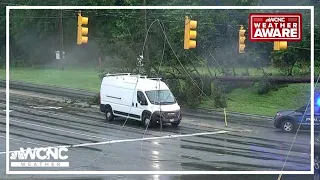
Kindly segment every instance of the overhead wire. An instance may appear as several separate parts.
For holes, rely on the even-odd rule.
[[[83,12],[90,13],[95,13],[95,15],[91,15],[91,17],[106,16],[124,17],[128,18],[139,19],[144,19],[142,18],[141,18],[126,16],[126,14],[131,15],[137,14],[138,12],[137,13],[133,11],[131,12],[125,13],[127,12],[113,12],[111,11],[102,13],[98,13],[95,11],[85,11]],[[200,24],[209,25],[213,25],[217,26],[219,25],[223,26],[227,25],[231,27],[233,27],[229,24],[223,23],[213,23],[203,22]],[[162,22],[181,22],[181,20],[174,20],[162,19],[156,18],[158,19]],[[44,16],[34,17],[23,16],[19,18],[44,18]],[[173,17],[170,15],[166,15],[168,14],[163,15],[162,13],[162,16],[166,17]],[[69,11],[76,12],[75,10],[63,10],[65,11]],[[304,24],[304,26],[310,26],[310,24]],[[235,26],[239,26],[243,24],[239,24]],[[250,14],[246,12],[245,15]],[[150,20],[155,20],[153,19],[147,18]],[[202,14],[205,15],[207,18],[207,14]],[[181,16],[181,19],[183,19],[183,16]],[[316,24],[315,24],[315,26],[320,26]],[[51,18],[55,18],[55,17],[49,17]],[[154,11],[153,13],[155,13]],[[73,17],[72,15],[71,17]]]
[[[110,145],[111,144],[106,144],[106,147],[101,151],[99,155],[88,163],[87,163],[84,165],[82,165],[74,167],[66,168],[69,169],[76,169],[86,167],[88,166],[100,158],[104,153]],[[128,115],[127,114],[126,118],[124,122],[120,128],[115,135],[112,136],[109,142],[113,141],[114,139],[112,138],[116,138],[118,135],[122,130],[125,126],[127,122],[127,121],[129,118],[129,114],[130,114],[132,110],[132,106],[131,105]],[[135,84],[135,89],[137,86],[139,77],[138,79],[137,77],[137,80]],[[133,91],[132,97],[132,101],[133,103],[134,95],[135,94]]]
[[[220,73],[222,72],[220,70],[222,67],[221,66],[212,54],[213,53],[209,52],[210,57],[212,57],[215,62],[219,67],[220,69],[218,69],[217,67],[217,69],[219,72]],[[195,55],[191,50],[191,52],[196,59],[202,64],[204,63],[199,59],[199,58],[195,56]],[[206,54],[208,52],[206,51],[204,46],[202,45],[199,46],[203,49],[203,50]],[[187,56],[186,51],[185,54],[188,58],[190,61],[191,62],[193,61]],[[178,38],[179,38],[175,33],[174,35]],[[209,69],[208,69],[209,71],[211,70]],[[212,73],[210,72],[209,72],[210,74]]]
[[[287,155],[283,166],[281,170],[282,172],[284,168],[288,158],[292,149],[293,145],[295,141],[299,131],[301,127],[302,121],[301,121],[298,128],[292,143],[289,150]],[[174,54],[184,70],[187,72],[184,67],[182,63],[180,61],[177,55],[176,54],[175,52]],[[303,120],[305,115],[310,102],[311,101],[309,101],[305,111],[302,118]],[[167,36],[165,35],[166,38],[171,49],[172,49],[172,47],[168,40]],[[316,86],[319,80],[320,76],[320,75],[319,76],[317,80],[316,84]],[[281,176],[281,174],[278,179],[279,180],[280,180]],[[166,33],[164,32],[163,32],[164,34]],[[202,89],[200,88],[199,88],[200,90]]]
[[[142,58],[144,58],[144,53],[146,42],[147,42],[148,34],[153,24],[158,21],[157,19],[153,21],[150,25],[147,31],[147,34],[146,34],[142,49],[141,54]],[[140,73],[140,70],[139,71]]]
[[[108,143],[106,146],[100,154],[94,159],[85,165],[79,166],[80,167],[84,167],[89,165],[95,161],[99,158],[101,157],[101,156],[109,146],[108,147]],[[119,130],[114,137],[116,137],[118,135],[125,125],[126,124],[129,117],[129,115],[132,109],[132,106],[131,106],[128,114],[125,120],[125,121]],[[151,27],[154,23],[155,22],[151,23],[149,27],[147,33],[146,31],[145,41],[143,45],[144,46],[146,45],[146,43],[147,37]],[[135,84],[135,89],[136,89],[139,79],[139,74],[137,77],[137,80]],[[132,98],[132,102],[133,102],[135,97],[135,93],[133,91]],[[142,50],[142,56],[143,54],[144,48],[143,46]],[[74,169],[73,167],[72,169]]]
[[[210,100],[212,100],[203,90],[203,88],[202,90],[192,77],[183,64],[180,60],[178,56],[174,50],[169,40],[165,31],[163,29],[162,31],[169,46],[175,57],[180,65],[187,75],[191,80],[192,82],[201,92],[203,94]],[[213,101],[212,101],[214,105],[215,103],[215,105],[217,104]]]
[[[184,55],[188,58],[191,64],[193,64],[193,62],[184,50]],[[161,28],[163,28],[164,33],[165,31],[165,27],[163,23],[159,21]],[[201,78],[200,74],[197,74],[200,76],[200,80],[203,86],[204,86],[204,83],[202,77]],[[155,14],[153,14],[153,13],[150,9],[150,11],[154,18],[155,18]],[[198,72],[198,71],[195,66],[195,71]],[[175,34],[174,34],[174,35],[178,36]],[[209,72],[210,74],[212,73],[210,72]],[[188,21],[187,23],[189,23]]]
[[[167,41],[167,44],[168,42],[170,48],[173,52],[176,58],[179,62],[180,64],[186,72],[187,72],[183,65],[180,61],[177,55],[174,51],[166,35],[166,32],[161,28],[162,31],[165,37],[165,41]],[[288,46],[290,47],[300,49],[310,50],[310,48],[297,47],[293,46]],[[143,55],[144,48],[146,41],[148,33],[147,32],[145,39],[145,41],[143,47],[142,53]],[[58,17],[33,17],[34,18],[60,18]],[[284,168],[285,164],[290,153],[291,152],[289,152],[286,158],[283,168]],[[125,122],[123,125],[120,130],[119,130],[117,134],[119,133],[124,126],[127,120],[127,118]],[[292,147],[294,143],[294,141],[291,146],[289,151],[291,151]],[[213,24],[216,25],[227,25],[225,24]],[[296,135],[294,139],[295,140],[297,135],[298,131],[297,131]],[[298,130],[299,129],[300,129],[300,127],[301,123],[300,122]],[[319,76],[316,84],[317,84],[320,76]],[[228,25],[229,27],[233,28],[232,26]],[[187,75],[192,79],[189,74]],[[69,16],[64,16],[64,18],[65,18]],[[320,50],[320,49],[314,49],[316,50]],[[234,28],[235,29],[238,31],[238,29]],[[28,17],[28,18],[32,18],[32,17]],[[160,23],[159,19],[158,22]],[[200,89],[202,88],[197,87]],[[92,160],[91,164],[93,162]],[[150,29],[151,25],[149,28]],[[74,17],[73,15],[72,17]],[[305,116],[305,113],[304,114]]]
[[[119,15],[119,13],[125,14],[127,13],[130,15],[132,15],[137,12],[133,11],[129,12],[123,12],[115,13],[111,11],[111,12],[100,14],[95,11],[89,11],[87,12],[93,13],[93,12],[97,14],[93,16],[99,17],[97,16],[107,16],[109,15],[119,17],[128,18],[128,16]],[[224,23],[219,23],[221,24],[215,23],[201,23],[206,25],[223,26],[227,26],[237,31],[238,31],[238,29],[232,26],[241,26],[239,25],[232,25]],[[50,18],[61,18],[58,16],[43,16],[39,17],[35,16],[23,16],[17,17],[19,16],[13,16],[15,17],[10,16],[10,18]],[[290,48],[292,48],[304,50],[311,50],[311,48],[303,47],[291,46],[287,46]],[[221,68],[220,64],[217,61],[209,51],[209,54],[217,64],[220,68]],[[169,20],[161,20],[162,23],[163,22],[177,22],[179,21]],[[62,18],[74,18],[77,16],[65,16]],[[138,19],[140,20],[144,18],[129,17],[129,18]],[[155,19],[149,18],[147,19],[149,20],[153,20]],[[319,51],[320,49],[314,49],[315,51]],[[77,11],[71,10],[67,10],[70,11],[75,12]],[[246,13],[247,15],[247,11],[242,13]],[[153,14],[156,12],[152,12]],[[157,18],[158,19],[160,20],[161,19]],[[115,14],[112,14],[113,13]]]
[[[158,103],[160,107],[160,128],[161,126],[160,132],[162,132],[162,128],[161,111],[161,104],[159,96],[160,90],[160,81],[157,79],[158,80],[158,84],[159,86],[155,86],[158,87],[159,87],[157,92],[158,96],[158,101],[159,99]],[[162,56],[159,67],[158,72],[157,78],[160,78],[159,77],[159,75],[163,59],[165,50],[165,46],[166,42],[165,40],[163,46]],[[152,123],[152,121],[153,113],[152,113],[149,118],[150,118],[149,125],[148,123],[145,129],[143,134],[143,138],[142,139],[144,139],[149,127],[150,123]],[[143,143],[144,141],[142,140],[140,144],[140,152],[143,157],[148,158],[144,155],[143,150]],[[154,20],[159,23],[159,20],[158,19]],[[157,160],[159,160],[158,158]],[[145,46],[145,43],[144,44]]]
[[[162,117],[161,100],[161,90],[160,85],[161,87],[161,82],[159,78],[160,73],[161,71],[162,63],[164,59],[165,50],[166,46],[165,46],[167,42],[165,38],[164,40],[162,54],[162,55],[159,66],[157,76],[158,86],[159,84],[158,89],[159,89],[157,93],[158,94],[157,99],[159,100],[158,102],[160,109],[160,123],[159,121],[160,127],[160,133],[162,133]],[[141,143],[141,147],[140,149],[141,155],[147,159],[148,159],[144,154],[143,151],[142,145],[144,141],[143,141],[145,137],[146,133],[148,130],[150,124],[149,123],[145,129]],[[158,22],[161,29],[161,30],[165,32],[165,29],[163,23],[158,20],[157,22]],[[167,160],[160,159],[158,158],[154,159],[152,158],[148,158],[150,159],[148,160],[165,161],[169,161]],[[169,98],[170,94],[168,94],[166,98],[164,98],[165,101]],[[150,117],[152,117],[153,114],[152,113]]]

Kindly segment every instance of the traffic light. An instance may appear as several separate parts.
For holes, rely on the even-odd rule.
[[[197,21],[192,20],[191,21],[187,15],[185,18],[185,23],[184,40],[184,49],[196,48],[196,41],[191,39],[195,39],[197,35],[197,33],[195,29],[197,28]],[[192,30],[193,29],[195,30]]]
[[[245,46],[246,48],[245,42],[246,36],[245,38],[245,33],[246,31],[242,25],[240,26],[239,35],[239,53],[245,53]]]
[[[287,41],[274,41],[274,50],[278,50],[287,49]]]
[[[88,43],[88,36],[87,38],[88,32],[88,28],[86,27],[82,27],[82,25],[87,25],[88,23],[88,17],[82,17],[80,12],[79,14],[78,12],[78,23],[77,40],[77,44],[81,44]]]

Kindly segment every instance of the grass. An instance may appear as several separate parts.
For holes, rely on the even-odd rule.
[[[310,94],[310,84],[290,84],[286,87],[282,87],[276,91],[271,91],[270,93],[263,95],[258,95],[256,91],[252,88],[239,88],[234,90],[226,96],[228,97],[227,103],[228,107],[226,109],[227,111],[244,113],[261,115],[270,116],[274,116],[276,112],[280,110],[291,109],[296,109],[302,106],[308,102]],[[201,108],[210,108],[214,107],[213,101],[207,99],[202,103]]]
[[[306,84],[291,84],[287,87],[281,88],[277,91],[273,91],[266,95],[259,95],[251,88],[243,89],[236,89],[227,95],[229,99],[227,102],[228,106],[226,109],[230,112],[237,112],[262,115],[273,116],[278,110],[285,109],[296,109],[306,103],[309,95],[310,85]],[[100,81],[98,72],[91,68],[68,68],[63,71],[52,69],[43,69],[21,68],[10,68],[10,80],[20,81],[44,85],[49,85],[79,89],[87,90],[89,91],[98,92],[100,88]],[[214,106],[212,100],[204,100],[200,107],[203,108],[208,108],[212,109]],[[5,70],[0,68],[0,79],[5,79]],[[255,72],[255,69],[250,69],[250,71]],[[271,69],[270,69],[270,71],[276,71]],[[238,69],[239,72],[242,69]]]
[[[97,92],[99,91],[100,80],[98,74],[94,69],[76,68],[70,68],[63,71],[54,69],[43,69],[21,68],[10,68],[10,80],[22,81],[25,82],[34,83],[42,85],[47,85],[65,87],[69,88],[80,89]],[[0,73],[1,79],[5,79],[5,70],[1,68]]]

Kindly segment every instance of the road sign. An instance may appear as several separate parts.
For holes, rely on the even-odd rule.
[[[278,41],[301,41],[302,37],[302,13],[251,13],[249,17],[249,26],[250,24],[249,32],[250,40],[255,42]]]

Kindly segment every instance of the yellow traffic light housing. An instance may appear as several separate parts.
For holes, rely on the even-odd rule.
[[[278,50],[287,49],[287,41],[274,41],[274,50]]]
[[[245,33],[246,31],[243,26],[240,26],[239,35],[239,53],[245,53],[245,46],[246,48],[245,42],[246,36],[245,38]]]
[[[196,48],[196,41],[191,39],[196,39],[197,35],[197,33],[195,29],[197,28],[197,21],[191,20],[190,20],[187,15],[185,18],[185,23],[184,40],[184,49]],[[195,30],[192,30],[193,29]]]
[[[80,12],[79,14],[78,12],[78,23],[77,40],[77,44],[81,44],[88,43],[88,36],[87,38],[88,32],[88,28],[86,27],[82,27],[82,25],[87,25],[88,23],[88,17],[82,17]]]

